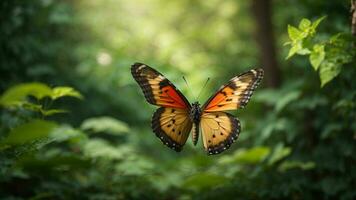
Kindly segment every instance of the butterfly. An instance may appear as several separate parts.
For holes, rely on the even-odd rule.
[[[208,155],[218,154],[229,148],[234,141],[236,141],[240,133],[241,127],[239,120],[225,111],[243,108],[249,101],[254,91],[262,79],[264,73],[263,69],[253,69],[232,78],[228,83],[217,90],[201,107],[198,101],[190,104],[186,97],[165,77],[159,72],[145,64],[140,63],[136,63],[131,66],[131,72],[133,77],[139,85],[148,103],[155,105],[160,106],[154,113],[152,118],[151,125],[153,131],[160,140],[166,145],[177,152],[181,151],[188,138],[190,133],[192,133],[192,141],[196,146],[201,129],[203,145]]]

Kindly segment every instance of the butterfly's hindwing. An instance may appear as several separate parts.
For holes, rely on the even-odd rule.
[[[230,114],[223,112],[204,112],[202,115],[200,124],[202,132],[203,140],[204,147],[208,154],[210,155],[214,154],[218,154],[224,151],[230,147],[233,142],[237,140],[241,129],[239,120],[235,118]]]
[[[190,108],[190,104],[184,96],[171,82],[160,73],[154,69],[144,64],[140,63],[136,63],[131,66],[131,72],[134,78],[137,82],[141,88],[147,101],[151,104],[160,106],[176,108]]]
[[[254,91],[263,77],[263,69],[255,69],[244,73],[231,79],[228,83],[220,88],[204,105],[202,109],[206,112],[213,112],[220,111],[235,110],[239,108],[243,108],[247,104],[251,97]]]
[[[192,123],[189,118],[189,112],[185,109],[169,108],[161,107],[157,109],[152,118],[152,128],[156,135],[163,143],[177,152],[181,151],[182,147],[186,142],[190,132],[192,128]]]

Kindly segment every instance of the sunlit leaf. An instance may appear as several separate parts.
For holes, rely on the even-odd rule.
[[[324,59],[325,57],[324,45],[319,44],[315,44],[317,45],[314,45],[313,50],[310,55],[309,58],[310,62],[315,70],[317,70],[320,65]]]
[[[54,129],[58,126],[56,123],[42,120],[32,120],[32,121],[21,125],[13,129],[9,134],[0,144],[15,145],[19,145],[30,142],[40,139],[48,137]]]
[[[310,53],[310,50],[307,48],[303,47],[303,43],[301,41],[297,41],[299,42],[292,43],[292,47],[290,49],[287,57],[285,58],[288,59],[294,55],[297,54],[301,55],[305,55]]]
[[[305,18],[304,18],[300,21],[299,25],[299,29],[302,30],[306,30],[311,25],[311,21]]]
[[[223,176],[218,175],[210,173],[197,173],[187,178],[183,184],[184,187],[188,189],[199,190],[203,189],[216,187],[225,183],[229,180],[229,179]]]
[[[249,149],[239,149],[232,155],[231,155],[225,157],[221,157],[220,161],[222,164],[231,163],[251,164],[255,164],[261,162],[268,156],[270,152],[270,148],[268,147],[258,146],[260,147],[256,147]]]
[[[336,63],[328,62],[323,62],[320,66],[319,74],[321,82],[321,87],[322,87],[329,82],[335,78],[341,71],[341,66]]]
[[[302,32],[297,28],[291,25],[288,25],[288,32],[289,38],[293,41],[295,41],[301,39],[301,36]]]
[[[301,48],[301,46],[297,45],[292,45],[292,46],[289,51],[287,56],[286,59],[289,59],[290,58],[298,52]]]
[[[0,99],[0,104],[6,107],[17,106],[22,106],[25,102],[26,104],[26,97],[28,96],[32,96],[38,99],[42,99],[46,96],[50,96],[52,92],[51,88],[50,88],[46,85],[42,83],[25,83],[23,84],[19,84],[14,86],[10,88],[4,92]]]
[[[325,16],[322,17],[313,22],[311,26],[311,27],[314,32],[316,28],[317,28],[320,23],[321,22],[327,17]]]
[[[111,117],[103,116],[103,117],[92,118],[86,119],[83,123],[82,122],[81,129],[86,130],[90,130],[94,132],[95,133],[104,132],[116,135],[119,134],[126,133],[130,130],[127,124],[123,122]]]
[[[78,91],[71,87],[54,87],[52,91],[51,98],[54,100],[62,97],[69,96],[81,99],[83,99],[83,97]]]

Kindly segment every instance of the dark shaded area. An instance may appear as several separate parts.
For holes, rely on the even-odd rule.
[[[266,84],[268,87],[277,88],[281,83],[280,71],[278,62],[277,61],[275,43],[274,35],[273,30],[271,10],[271,0],[262,1],[254,0],[251,4],[251,9],[255,19],[256,23],[256,30],[255,35],[259,48],[259,55],[261,63],[260,65],[265,69],[266,78]]]

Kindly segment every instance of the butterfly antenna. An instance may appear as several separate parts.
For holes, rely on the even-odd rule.
[[[182,77],[188,89],[193,96],[195,98],[194,94],[189,86],[189,85],[185,77],[184,76]]]
[[[211,78],[207,78],[207,79],[204,85],[200,91],[198,96],[198,100],[202,92],[206,87],[210,79]]]

